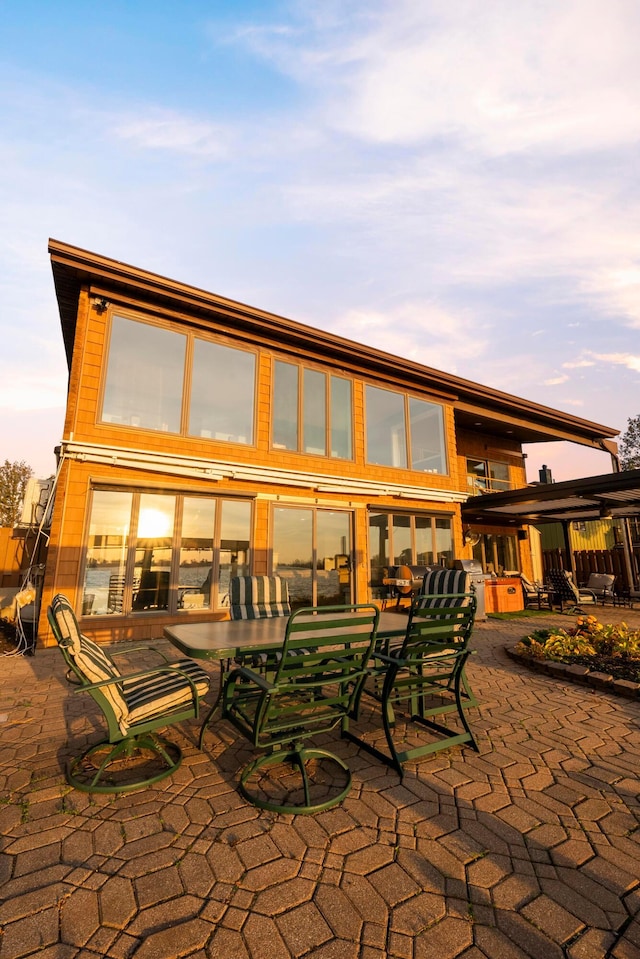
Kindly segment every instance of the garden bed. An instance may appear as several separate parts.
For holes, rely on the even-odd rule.
[[[574,627],[567,629],[552,627],[536,630],[506,651],[511,657],[548,674],[584,683],[634,698],[640,698],[640,630],[632,630],[624,623],[617,625],[602,625],[592,616],[579,616]]]

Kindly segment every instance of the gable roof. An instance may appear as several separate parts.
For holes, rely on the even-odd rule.
[[[185,323],[225,329],[248,342],[262,342],[276,348],[290,351],[293,356],[313,358],[337,369],[371,377],[393,387],[426,392],[453,405],[457,428],[500,436],[515,444],[564,440],[611,451],[611,440],[620,430],[586,420],[352,341],[94,253],[51,239],[49,250],[67,360],[70,369],[73,354],[80,290],[86,288],[90,296],[103,297],[131,307],[178,312]]]

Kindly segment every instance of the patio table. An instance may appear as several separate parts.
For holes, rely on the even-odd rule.
[[[272,617],[250,620],[234,620],[210,621],[199,623],[182,623],[164,627],[164,636],[188,658],[219,661],[221,671],[219,692],[213,705],[203,722],[200,737],[201,745],[207,727],[219,703],[228,661],[236,658],[241,660],[252,654],[278,652],[283,642],[288,617]],[[376,636],[382,641],[395,637],[404,637],[408,619],[399,613],[381,612]]]

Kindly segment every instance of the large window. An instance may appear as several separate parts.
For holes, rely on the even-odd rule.
[[[381,587],[389,567],[401,565],[413,566],[448,565],[453,558],[453,538],[451,518],[423,514],[414,514],[378,512],[372,512],[369,517],[369,535],[370,581],[372,587]]]
[[[499,462],[467,458],[467,485],[471,495],[479,495],[486,492],[507,490],[511,488],[508,464]]]
[[[368,385],[366,389],[366,457],[368,463],[415,470],[422,472],[444,474],[447,468],[444,435],[443,411],[442,406],[400,393]]]
[[[196,436],[245,444],[253,444],[255,354],[196,338],[194,344],[190,406],[189,433]]]
[[[516,536],[512,534],[483,534],[478,542],[473,548],[473,558],[481,564],[484,572],[500,575],[505,571],[519,570],[518,549]]]
[[[273,448],[344,459],[352,459],[352,395],[351,382],[347,379],[282,361],[275,361],[274,368],[273,410]]]
[[[347,512],[313,508],[275,507],[273,513],[273,572],[286,581],[292,606],[343,604],[352,601],[351,513]]]
[[[193,436],[244,444],[254,444],[256,353],[193,337],[191,369],[187,370],[187,335],[116,315],[112,321],[107,371],[102,411],[102,422],[179,433],[183,430],[184,383],[190,383],[187,407],[188,433]]]
[[[251,503],[246,501],[139,491],[95,490],[92,498],[85,568],[82,613],[86,616],[138,613],[161,610],[173,612],[219,607],[228,603],[229,581],[231,575],[248,575],[251,531]]]
[[[185,369],[186,335],[117,316],[112,321],[107,376],[103,402],[102,421],[168,432],[179,432],[181,427],[182,391]]]

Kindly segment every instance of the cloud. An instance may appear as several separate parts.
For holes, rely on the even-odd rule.
[[[48,374],[44,371],[28,370],[22,369],[9,369],[4,372],[0,386],[0,410],[4,411],[5,416],[11,415],[10,411],[19,413],[32,410],[63,409],[66,405],[67,382],[65,378],[60,376],[58,371]]]
[[[382,312],[365,308],[349,310],[330,321],[325,327],[336,334],[439,370],[455,373],[459,363],[463,360],[480,356],[487,348],[489,343],[472,312],[467,310],[455,314],[434,303],[424,302],[404,302]]]
[[[184,115],[151,111],[157,115],[147,117],[141,116],[125,116],[113,120],[112,134],[123,141],[128,141],[138,149],[173,152],[180,153],[201,158],[218,159],[228,156],[231,145],[230,141],[231,137],[230,130],[220,125]]]
[[[640,355],[625,353],[594,353],[593,356],[598,360],[604,363],[608,363],[617,366],[623,366],[635,372],[640,372]]]
[[[569,361],[562,363],[562,367],[568,369],[577,369],[591,367],[595,365],[595,360],[580,359],[575,361]]]
[[[320,6],[311,4],[308,19],[299,5],[296,30],[247,31],[238,36],[287,74],[311,88],[324,91],[324,122],[370,142],[407,145],[447,138],[467,142],[491,156],[534,148],[575,153],[586,146],[602,148],[634,143],[640,133],[640,120],[634,92],[640,72],[635,51],[640,12],[634,0],[566,0],[562,5],[549,0],[498,0],[480,5],[474,0],[459,0],[455,3],[374,2],[352,16],[340,16],[335,5],[330,5],[330,15],[321,17]]]
[[[548,386],[553,386],[560,385],[568,381],[569,377],[567,375],[564,375],[553,378],[550,378],[543,381],[543,385]]]

